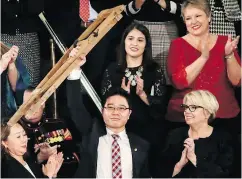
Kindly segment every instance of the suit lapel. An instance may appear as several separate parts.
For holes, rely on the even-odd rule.
[[[132,134],[128,134],[129,139],[130,143],[131,151],[132,155],[133,171],[133,178],[138,178],[139,176],[138,171],[140,170],[140,166],[138,160],[139,162],[138,158],[141,153],[140,148],[141,147],[137,144],[137,140],[135,140],[134,136]]]

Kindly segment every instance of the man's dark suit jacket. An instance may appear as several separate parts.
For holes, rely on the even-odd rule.
[[[1,173],[1,178],[34,178],[33,176],[24,166],[11,156],[8,155],[3,158],[2,160]],[[29,166],[36,178],[40,178],[47,177],[43,175],[40,165],[36,163],[29,159],[30,160],[25,160]]]
[[[82,134],[82,143],[80,147],[80,160],[79,167],[77,170],[75,177],[88,178],[96,178],[98,148],[99,138],[107,134],[105,125],[103,120],[96,119],[92,119],[82,103],[82,97],[80,91],[80,80],[67,80],[67,95],[68,105],[70,109],[72,119],[75,123]],[[127,133],[130,143],[131,150],[132,154],[133,166],[133,178],[146,178],[150,176],[148,169],[148,158],[149,144],[144,140],[136,135],[131,133]]]

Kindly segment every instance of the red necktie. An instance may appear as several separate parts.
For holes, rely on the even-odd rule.
[[[113,134],[112,136],[114,140],[113,139],[112,148],[112,175],[113,179],[118,179],[122,178],[121,162],[121,158],[120,147],[117,141],[119,137],[118,135]]]
[[[90,14],[89,9],[89,0],[80,0],[80,4],[79,13],[80,18],[85,22],[87,22],[89,18]]]

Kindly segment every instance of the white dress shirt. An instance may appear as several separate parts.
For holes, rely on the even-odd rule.
[[[111,135],[114,134],[110,129],[106,128],[107,132],[107,135],[105,135],[99,138],[98,152],[97,159],[97,169],[96,178],[112,178],[112,143],[114,139]],[[132,178],[133,174],[132,154],[129,140],[125,130],[117,134],[121,137],[117,141],[120,147],[121,158],[122,178]]]
[[[92,7],[90,3],[90,0],[89,2],[89,9],[90,15],[88,21],[93,21],[97,19],[98,14]]]

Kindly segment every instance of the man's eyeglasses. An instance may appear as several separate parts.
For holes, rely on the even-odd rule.
[[[187,109],[188,109],[192,112],[193,112],[198,108],[204,108],[204,107],[196,105],[191,105],[181,104],[181,108],[185,111]]]
[[[107,111],[112,112],[114,112],[116,110],[120,113],[121,113],[127,110],[127,109],[131,109],[124,106],[115,107],[113,106],[106,106],[108,107],[104,107]]]

